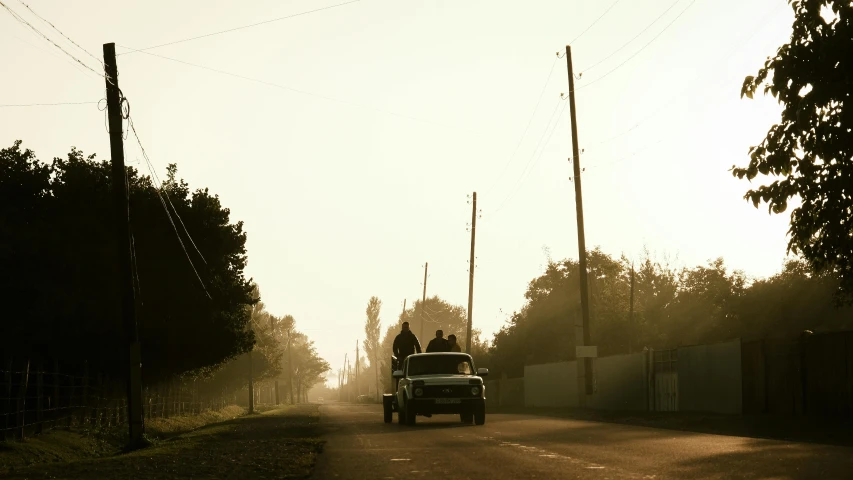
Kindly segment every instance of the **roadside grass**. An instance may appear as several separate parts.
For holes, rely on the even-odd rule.
[[[0,443],[0,475],[10,471],[32,466],[53,463],[64,463],[81,460],[94,459],[120,453],[126,440],[126,426],[96,429],[75,427],[69,430],[59,429],[28,437],[22,442],[12,440]],[[209,424],[233,419],[246,414],[246,409],[232,405],[216,411],[208,411],[198,415],[176,416],[167,419],[161,418],[146,420],[146,440],[151,444],[155,445],[171,437],[185,433]]]
[[[281,478],[305,478],[311,473],[317,454],[321,452],[323,443],[319,438],[319,408],[315,405],[298,405],[277,408],[259,413],[228,418],[229,414],[223,414],[220,421],[213,421],[181,433],[183,428],[191,428],[200,424],[201,420],[175,421],[161,427],[164,435],[156,438],[149,447],[124,454],[113,453],[106,456],[82,458],[75,461],[30,466],[9,471],[9,478],[24,479],[56,478],[81,479],[147,478],[168,479],[249,478],[258,479]]]

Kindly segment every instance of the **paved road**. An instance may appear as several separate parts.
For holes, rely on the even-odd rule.
[[[409,427],[393,424],[383,424],[381,406],[340,404],[322,406],[320,424],[327,444],[319,457],[313,479],[393,479],[443,478],[505,480],[529,479],[785,479],[848,480],[853,478],[853,448],[693,433],[643,427],[521,415],[489,415],[485,426],[461,425],[455,416],[437,415],[430,419],[418,416],[418,425]]]

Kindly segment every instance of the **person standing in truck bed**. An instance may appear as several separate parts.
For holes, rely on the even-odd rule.
[[[407,356],[417,353],[422,353],[421,347],[419,341],[409,327],[409,322],[403,322],[402,326],[402,330],[395,338],[393,345],[393,353],[397,358],[398,369],[402,369],[403,363]]]

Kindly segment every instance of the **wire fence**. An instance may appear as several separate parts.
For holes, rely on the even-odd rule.
[[[50,430],[80,428],[106,429],[127,424],[127,410],[126,387],[122,380],[111,379],[105,375],[89,373],[87,363],[83,362],[79,369],[67,368],[64,373],[56,361],[49,370],[42,364],[32,364],[28,360],[14,367],[9,360],[0,371],[0,441],[21,440]],[[231,404],[240,403],[236,395],[223,392],[212,393],[209,388],[202,389],[201,381],[177,379],[145,387],[143,391],[145,420],[186,415],[196,415],[209,410],[220,410]],[[261,385],[256,391],[259,398],[265,394]]]

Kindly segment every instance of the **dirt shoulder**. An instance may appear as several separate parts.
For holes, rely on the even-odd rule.
[[[562,408],[490,407],[488,413],[526,414],[640,426],[702,433],[759,438],[848,446],[853,446],[853,422],[849,419],[823,418],[787,415],[730,415],[681,412],[634,412]]]
[[[17,468],[0,477],[15,479],[38,479],[49,478],[82,479],[151,478],[161,479],[304,478],[308,476],[322,447],[318,428],[319,411],[317,405],[299,405],[271,410],[258,414],[243,416],[203,426],[194,430],[155,442],[152,446],[130,453],[51,464]]]

